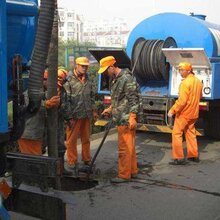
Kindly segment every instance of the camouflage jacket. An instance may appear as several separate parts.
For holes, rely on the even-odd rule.
[[[126,125],[128,124],[129,114],[132,112],[137,114],[140,110],[140,96],[139,87],[135,79],[131,74],[130,72],[124,69],[123,69],[116,78],[112,81],[111,88],[111,101],[112,111],[113,121],[115,121],[117,125]]]
[[[25,121],[25,128],[23,133],[21,137],[22,138],[33,140],[38,140],[42,141],[43,139],[45,129],[46,121],[46,109],[44,103],[44,102],[42,99],[41,104],[39,111],[33,116]],[[26,90],[24,94],[25,98],[25,104],[28,105],[28,95]],[[44,96],[44,94],[41,95]],[[44,100],[44,97],[42,97],[43,98]]]
[[[65,120],[74,119],[76,119],[91,118],[93,110],[96,110],[95,102],[94,97],[94,93],[92,88],[92,84],[89,80],[87,75],[84,83],[80,82],[80,80],[74,75],[76,74],[72,74],[72,75],[68,77],[67,81],[63,86],[63,90],[61,94],[61,107],[63,114]]]

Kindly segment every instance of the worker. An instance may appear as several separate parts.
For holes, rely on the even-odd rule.
[[[58,96],[53,96],[51,99],[47,100],[43,97],[39,111],[32,117],[26,120],[25,124],[25,128],[21,138],[18,140],[19,148],[20,152],[22,153],[36,155],[42,155],[42,146],[46,120],[46,109],[57,107],[60,103],[60,97]],[[46,70],[44,73],[44,79],[43,84],[45,88],[47,77],[48,79],[48,73]],[[27,96],[26,94],[26,101],[28,101]]]
[[[97,115],[92,84],[90,81],[87,73],[89,65],[89,60],[85,57],[78,57],[75,61],[75,66],[72,74],[69,74],[67,81],[62,88],[66,89],[62,98],[62,110],[64,114],[64,118],[67,122],[66,135],[67,159],[67,164],[70,169],[76,169],[78,165],[77,141],[79,135],[81,139],[82,153],[82,160],[85,165],[90,165],[91,158],[90,145],[90,129],[91,119],[95,120],[97,119]]]
[[[118,174],[116,178],[111,179],[111,183],[121,183],[130,181],[131,178],[137,177],[138,170],[137,165],[136,153],[135,146],[135,140],[137,121],[137,114],[139,110],[139,99],[138,86],[135,79],[127,69],[121,69],[118,67],[116,59],[112,56],[108,56],[100,59],[100,68],[98,73],[102,73],[106,74],[113,79],[111,86],[111,106],[103,111],[101,115],[108,115],[112,114],[113,120],[117,125],[118,137],[118,149],[119,153]]]
[[[172,165],[182,165],[186,164],[186,160],[184,159],[184,155],[182,145],[182,140],[183,132],[185,136],[187,148],[187,160],[197,162],[199,162],[198,148],[196,136],[195,124],[198,118],[199,114],[199,103],[202,96],[202,90],[203,86],[201,81],[194,75],[191,63],[185,62],[181,62],[178,66],[180,75],[183,79],[179,87],[179,96],[175,103],[171,108],[168,113],[168,117],[173,117],[175,114],[175,119],[172,134],[172,155],[173,161],[169,163]]]

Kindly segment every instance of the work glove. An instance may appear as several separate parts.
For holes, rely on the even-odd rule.
[[[96,122],[98,118],[98,114],[97,111],[93,111],[93,121]]]
[[[173,115],[170,110],[168,113],[168,117],[172,117]]]
[[[60,104],[60,97],[58,96],[54,96],[50,99],[45,101],[45,107],[48,109],[55,107],[58,107]]]
[[[105,109],[104,110],[101,114],[101,115],[108,116],[110,115],[112,111],[112,107],[110,106],[109,108]]]
[[[132,130],[136,128],[137,127],[136,114],[137,113],[130,113],[129,116],[129,121],[128,119],[129,124],[129,128]]]

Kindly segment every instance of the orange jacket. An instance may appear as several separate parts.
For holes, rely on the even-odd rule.
[[[179,96],[175,103],[172,107],[169,112],[172,114],[180,115],[188,119],[194,119],[198,118],[199,114],[199,102],[202,96],[202,90],[203,86],[201,81],[193,74],[189,74],[185,79],[183,79],[179,87]]]

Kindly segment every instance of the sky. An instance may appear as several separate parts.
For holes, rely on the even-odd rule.
[[[125,18],[130,28],[134,27],[143,20],[153,15],[164,12],[178,12],[183,13],[188,15],[190,12],[194,12],[194,14],[203,14],[207,16],[206,20],[210,22],[215,23],[220,25],[220,0],[76,0],[58,0],[58,6],[75,10],[77,14],[81,14],[87,19],[97,20],[100,18],[112,19],[110,18],[116,17]]]

